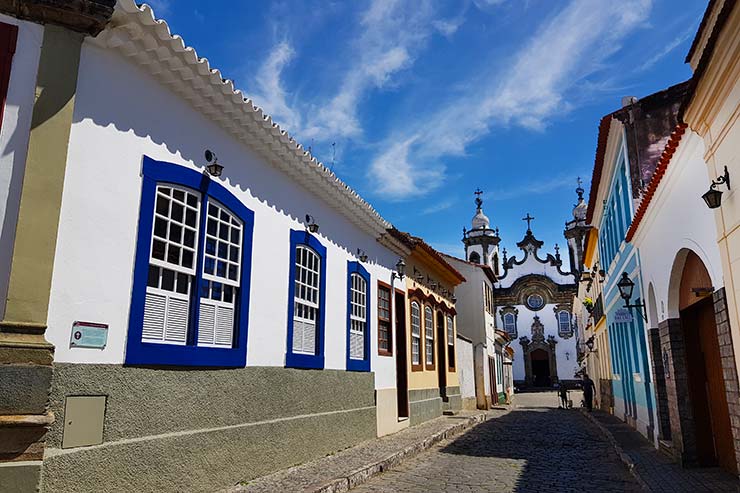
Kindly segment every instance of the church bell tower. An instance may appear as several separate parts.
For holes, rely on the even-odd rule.
[[[477,188],[475,195],[476,213],[472,219],[472,228],[469,230],[463,227],[463,237],[462,241],[465,246],[465,259],[472,263],[487,265],[491,267],[497,276],[499,273],[499,264],[498,247],[500,240],[498,229],[491,229],[489,219],[483,212],[482,208],[483,200],[481,199],[482,191]]]

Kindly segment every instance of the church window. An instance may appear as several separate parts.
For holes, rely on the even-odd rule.
[[[159,162],[144,156],[142,195],[125,363],[136,364],[240,367],[245,365],[253,213],[216,180],[204,180],[200,173],[171,163]]]
[[[481,258],[479,254],[480,253],[473,251],[475,252],[471,252],[469,256],[469,261],[472,263],[480,264],[481,262]]]
[[[558,320],[559,332],[561,335],[566,334],[570,334],[571,330],[571,325],[570,314],[567,310],[562,310],[558,312]]]
[[[412,367],[421,365],[421,314],[419,302],[413,301],[411,303],[411,351]]]
[[[506,313],[504,316],[504,327],[507,332],[511,334],[516,334],[516,319],[514,313]]]
[[[428,369],[434,369],[434,329],[433,312],[430,306],[426,306],[424,315],[425,331],[425,361]]]
[[[351,261],[348,265],[348,308],[347,369],[355,371],[370,371],[369,346],[369,334],[368,323],[370,311],[370,306],[368,294],[368,289],[370,277],[368,272],[359,262]]]
[[[528,307],[532,310],[537,310],[541,309],[544,305],[544,299],[541,295],[537,294],[529,295],[526,302]]]

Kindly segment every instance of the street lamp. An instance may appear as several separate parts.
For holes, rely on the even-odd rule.
[[[395,266],[395,270],[391,276],[391,283],[395,279],[403,280],[405,276],[405,269],[406,265],[402,258],[399,258]]]
[[[721,206],[721,200],[722,192],[716,189],[718,185],[725,184],[728,190],[731,190],[729,173],[726,165],[724,168],[724,174],[720,176],[715,180],[712,181],[709,191],[702,195],[702,198],[710,209],[714,209]]]
[[[621,297],[625,302],[624,307],[629,309],[636,308],[642,308],[641,314],[647,323],[646,307],[644,303],[640,303],[640,298],[636,299],[634,304],[630,304],[635,284],[629,277],[627,273],[623,272],[622,276],[617,285]]]
[[[306,214],[305,216],[305,220],[307,224],[306,226],[309,232],[312,233],[317,233],[319,229],[319,225],[318,225],[312,215]]]

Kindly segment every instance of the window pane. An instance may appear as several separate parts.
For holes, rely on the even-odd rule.
[[[172,205],[172,210],[171,215],[170,217],[175,221],[182,223],[183,221],[183,217],[184,209],[182,205],[175,202],[173,202]]]
[[[152,257],[159,260],[165,260],[165,251],[166,247],[164,242],[158,240],[154,240],[152,250]]]
[[[177,292],[184,294],[187,294],[189,290],[188,287],[189,275],[182,273],[177,273]]]
[[[170,201],[166,198],[159,195],[157,195],[156,204],[156,212],[160,214],[165,216],[169,216],[169,205]]]
[[[186,224],[191,227],[196,227],[196,211],[192,209],[187,209],[185,217],[185,224]]]
[[[168,244],[168,250],[167,261],[174,264],[180,264],[180,248],[172,244]]]
[[[148,275],[147,286],[152,287],[158,287],[159,275],[159,268],[155,266],[150,265],[149,268]]]
[[[174,291],[175,273],[174,271],[167,269],[162,269],[162,289],[169,291]]]
[[[166,238],[167,234],[167,222],[163,219],[158,217],[155,219],[154,230],[154,235],[161,238]]]

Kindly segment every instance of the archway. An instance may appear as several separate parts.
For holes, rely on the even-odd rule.
[[[547,387],[551,386],[550,363],[550,356],[548,352],[543,349],[536,349],[530,353],[533,385],[536,387]]]
[[[689,397],[695,443],[695,450],[691,451],[699,465],[708,466],[718,465],[734,474],[737,470],[732,431],[731,427],[712,296],[713,288],[710,276],[702,260],[693,251],[684,251],[677,258],[677,262],[683,261],[678,287],[672,286],[673,293],[679,295],[672,302],[677,304],[685,352],[686,374],[685,384]]]

